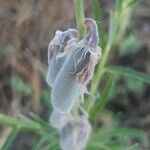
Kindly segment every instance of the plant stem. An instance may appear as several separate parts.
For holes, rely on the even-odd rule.
[[[115,77],[115,75],[114,74],[110,75],[109,79],[106,84],[101,95],[101,96],[97,102],[94,108],[93,106],[90,113],[91,120],[95,120],[96,118],[96,116],[98,112],[102,112],[102,111],[104,108],[108,100],[109,95],[111,90],[112,89]]]
[[[104,72],[104,67],[107,61],[108,55],[111,48],[111,45],[109,44],[107,44],[106,49],[105,47],[104,53],[102,57],[101,63],[98,65],[97,72],[96,71],[95,76],[92,81],[92,87],[91,88],[93,93],[95,93],[97,89],[99,83],[101,79]]]
[[[83,39],[86,32],[86,28],[84,24],[85,17],[84,14],[84,0],[74,0],[74,4],[75,14],[77,24],[78,36],[78,40],[79,40]]]
[[[99,44],[102,50],[103,51],[106,45],[105,37],[105,33],[103,24],[102,19],[101,9],[100,9],[98,0],[92,0],[92,5],[93,15],[95,19],[95,20],[97,23],[99,36],[100,42]]]

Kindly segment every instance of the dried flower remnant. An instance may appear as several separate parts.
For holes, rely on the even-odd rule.
[[[73,120],[67,123],[65,127],[64,127],[59,131],[60,137],[60,145],[63,150],[82,150],[86,145],[86,144],[91,132],[91,126],[89,122],[85,116],[80,116],[77,120]]]
[[[65,56],[60,58],[57,58],[58,55],[64,52],[65,48],[67,44],[67,42],[71,41],[76,38],[77,31],[74,29],[68,29],[67,31],[63,32],[58,30],[56,31],[54,39],[50,42],[48,49],[48,66],[49,64],[48,69],[46,79],[49,86],[52,86],[55,79],[57,75],[65,60]]]
[[[72,44],[66,47],[66,51],[68,51],[68,54],[66,59],[56,78],[52,89],[51,98],[52,103],[54,110],[55,110],[61,113],[69,113],[76,101],[80,95],[84,94],[85,88],[87,84],[92,77],[94,70],[94,68],[100,57],[100,49],[98,45],[99,40],[98,37],[97,26],[94,20],[88,18],[88,19],[85,20],[85,23],[89,29],[89,32],[85,38],[77,43]]]

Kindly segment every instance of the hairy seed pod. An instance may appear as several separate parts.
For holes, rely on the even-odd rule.
[[[66,126],[65,126],[59,131],[60,137],[60,145],[63,150],[82,150],[85,146],[90,135],[91,131],[91,126],[89,122],[85,116],[79,116],[81,117],[77,119],[79,120],[73,120],[67,123]]]
[[[46,80],[49,86],[52,86],[55,79],[59,71],[65,60],[65,56],[60,58],[57,58],[58,55],[62,53],[64,53],[65,48],[67,44],[67,42],[68,42],[73,39],[77,37],[76,36],[77,31],[74,29],[68,29],[68,30],[64,32],[58,31],[60,30],[56,31],[56,33],[54,38],[50,43],[48,49],[48,69],[47,73]]]
[[[94,71],[94,68],[100,56],[100,49],[98,46],[98,39],[97,26],[94,20],[90,19],[85,19],[85,23],[89,28],[89,32],[85,38],[79,42],[71,45],[65,48],[69,50],[69,53],[59,73],[56,78],[52,89],[51,96],[51,100],[53,108],[57,111],[63,113],[69,113],[79,96],[83,94],[85,89],[86,84],[88,83],[92,76]]]
[[[50,122],[52,126],[58,129],[60,129],[64,127],[72,118],[73,117],[69,114],[65,113],[60,113],[54,110],[51,115],[50,118]]]

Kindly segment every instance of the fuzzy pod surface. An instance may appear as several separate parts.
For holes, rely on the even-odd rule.
[[[94,68],[100,57],[100,49],[98,45],[99,40],[98,37],[97,26],[94,20],[88,18],[88,19],[85,20],[85,23],[89,29],[89,31],[85,38],[77,43],[75,43],[67,47],[69,53],[54,82],[51,94],[51,99],[52,105],[54,109],[55,110],[61,113],[70,113],[70,112],[72,108],[79,96],[83,94],[85,90],[85,88],[87,84],[92,77],[94,70]]]
[[[91,132],[91,126],[88,120],[85,116],[79,116],[81,117],[77,119],[79,120],[73,120],[67,123],[66,126],[65,126],[59,131],[60,137],[60,145],[63,150],[82,150],[86,145],[86,144]]]
[[[48,69],[46,77],[46,82],[47,80],[48,85],[52,87],[54,81],[58,73],[64,62],[66,57],[65,56],[60,58],[57,58],[58,55],[62,53],[64,53],[65,49],[65,46],[66,48],[68,42],[73,39],[76,38],[77,31],[74,29],[69,29],[63,32],[58,30],[57,30],[55,34],[55,36],[51,42],[50,43],[48,47]]]

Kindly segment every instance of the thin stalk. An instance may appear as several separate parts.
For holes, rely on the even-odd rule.
[[[128,17],[130,13],[126,13],[128,12],[121,10],[123,9],[119,9],[121,8],[121,3],[124,1],[120,1],[120,3],[115,4],[117,5],[116,7],[118,6],[118,10],[117,7],[115,11],[116,12],[110,12],[110,16],[109,29],[108,43],[105,48],[104,51],[103,55],[102,53],[102,58],[101,62],[98,67],[93,80],[92,87],[92,92],[95,93],[97,89],[99,83],[102,77],[104,70],[105,64],[106,64],[109,53],[110,50],[116,39],[117,38],[118,38],[118,35],[123,35],[125,33],[128,23],[130,19]],[[126,23],[122,24],[122,18],[124,18],[125,21],[126,19]],[[121,39],[121,37],[119,36],[120,38],[119,39]],[[130,10],[129,7],[128,10]],[[123,15],[124,17],[122,17]],[[118,15],[115,15],[116,14]]]
[[[94,77],[92,81],[92,87],[91,88],[93,93],[95,93],[97,89],[99,83],[101,79],[104,72],[104,67],[107,61],[108,55],[111,48],[111,45],[107,44],[106,48],[105,48],[103,56],[100,64],[98,65],[97,72],[96,72]]]
[[[74,0],[74,7],[76,20],[78,33],[78,40],[80,40],[84,38],[86,32],[86,28],[84,24],[85,19],[84,12],[84,0]]]
[[[79,41],[83,39],[86,33],[86,27],[84,21],[85,23],[84,8],[84,0],[73,0],[74,4],[75,18],[76,18],[77,28],[78,33],[77,36]],[[79,106],[78,101],[75,105],[75,107],[73,109],[73,113],[76,118],[78,115],[78,104]]]
[[[102,52],[103,51],[106,45],[105,36],[104,25],[103,27],[102,18],[101,9],[100,9],[98,0],[92,0],[92,5],[93,15],[96,21],[98,28],[100,43],[100,47],[102,48]]]

